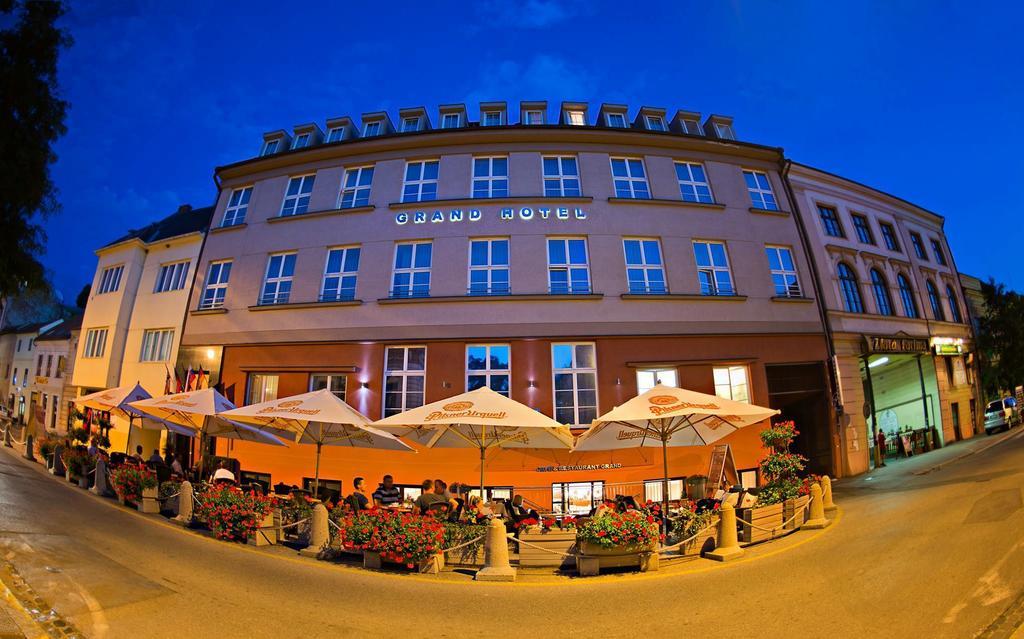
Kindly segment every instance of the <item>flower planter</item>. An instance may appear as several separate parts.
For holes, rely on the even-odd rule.
[[[739,542],[754,543],[770,539],[782,532],[783,514],[783,504],[779,503],[761,507],[737,509],[737,517],[760,527],[756,529],[747,523],[739,522]],[[776,529],[774,535],[771,530],[763,530],[761,528]]]
[[[444,553],[439,553],[415,564],[417,572],[425,574],[438,574],[445,564]],[[379,552],[372,551],[363,551],[363,567],[369,569],[382,569],[384,563],[392,565],[407,567],[407,564],[384,559]]]
[[[784,528],[787,530],[795,530],[800,528],[806,519],[806,506],[809,500],[809,496],[804,495],[796,498],[786,500],[783,504],[783,514]]]
[[[142,497],[137,506],[139,512],[150,514],[158,514],[160,510],[158,498],[158,490],[156,486],[149,488],[143,488],[142,493]]]
[[[276,517],[275,511],[272,508],[265,516],[263,520],[259,525],[259,529],[247,538],[247,545],[258,546],[275,545],[278,541],[279,521]]]
[[[84,489],[89,489],[89,479],[88,475],[83,475],[78,478],[78,484],[79,488]]]
[[[519,567],[551,567],[570,568],[574,562],[574,556],[568,554],[576,543],[576,530],[557,530],[553,529],[545,533],[535,526],[524,531],[520,531],[519,540],[542,547],[553,552],[546,552],[537,548],[533,548],[524,544],[519,545]]]
[[[656,549],[656,544],[644,547],[632,545],[611,547],[607,548],[593,542],[585,540],[578,542],[578,554],[576,558],[577,573],[581,576],[596,576],[602,568],[625,567],[637,567],[641,572],[656,571],[659,566],[659,559]]]
[[[716,547],[719,519],[716,515],[710,522],[711,527],[700,533],[692,540],[680,547],[680,552],[685,556],[693,556],[702,554],[703,552],[712,550]]]

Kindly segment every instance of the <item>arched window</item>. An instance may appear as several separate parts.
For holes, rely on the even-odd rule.
[[[840,262],[837,268],[843,299],[845,310],[849,312],[860,313],[864,313],[864,308],[858,282],[855,274],[852,268],[844,262]]]
[[[941,300],[935,285],[931,280],[926,280],[926,286],[928,295],[934,318],[940,321],[945,321],[945,315],[941,304]]]
[[[897,274],[897,281],[901,300],[905,316],[909,318],[919,318],[919,312],[917,308],[913,290],[908,279],[902,274]]]
[[[894,315],[893,306],[887,283],[882,273],[876,269],[872,269],[870,273],[872,288],[877,309],[879,314],[884,315]]]
[[[952,321],[958,323],[963,323],[963,319],[958,301],[953,289],[950,285],[946,284],[946,291],[949,303],[951,313]]]

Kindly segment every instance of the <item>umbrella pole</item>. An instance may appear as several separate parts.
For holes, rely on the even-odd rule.
[[[129,413],[129,427],[127,435],[126,443],[126,447],[125,454],[130,456],[130,441],[132,430],[133,419],[133,415]]]
[[[480,494],[481,502],[485,502],[484,477],[484,473],[485,455],[486,451],[485,447],[481,444],[480,451]]]
[[[322,446],[322,442],[318,441],[316,445],[315,479],[314,480],[314,497],[318,497],[319,481],[319,475],[320,461]]]
[[[666,536],[668,535],[668,517],[669,513],[668,504],[669,500],[668,489],[668,476],[667,445],[666,438],[663,434],[662,440],[663,458],[663,509],[662,513],[663,531]]]

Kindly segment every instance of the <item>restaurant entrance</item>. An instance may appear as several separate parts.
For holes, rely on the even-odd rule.
[[[781,411],[779,419],[793,420],[799,433],[792,446],[793,451],[807,458],[806,471],[817,474],[835,474],[833,467],[826,373],[823,361],[804,364],[765,365],[770,407]]]

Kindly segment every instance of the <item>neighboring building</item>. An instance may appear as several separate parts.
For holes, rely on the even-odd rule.
[[[216,169],[221,190],[200,264],[179,357],[179,368],[202,361],[236,404],[250,403],[327,387],[373,419],[488,384],[576,429],[659,381],[777,408],[800,425],[799,451],[810,457],[813,471],[835,473],[827,346],[814,295],[813,277],[779,170],[782,150],[735,140],[732,119],[680,111],[669,120],[664,109],[644,108],[631,120],[624,105],[603,105],[594,121],[585,104],[566,103],[553,119],[542,102],[521,105],[523,122],[511,126],[505,103],[485,103],[478,122],[467,122],[465,106],[445,105],[433,129],[424,110],[408,110],[397,132],[385,113],[364,115],[362,136],[347,117],[335,120],[334,142],[293,144],[285,131],[267,134],[259,157]],[[497,486],[541,486],[554,501],[595,499],[605,482],[652,480],[661,476],[660,451],[510,456],[489,468],[487,481]],[[472,482],[478,471],[478,453],[468,450],[421,450],[415,457],[335,447],[324,454],[320,476],[335,482],[392,473],[401,484],[417,484],[426,476]],[[230,451],[254,477],[299,484],[312,477],[312,450],[300,445],[281,450],[238,441]],[[678,477],[708,473],[709,448],[670,448],[671,473]],[[755,428],[726,437],[740,470],[755,470],[762,453]],[[564,472],[539,472],[537,468],[563,464],[595,466]]]
[[[787,174],[812,251],[834,346],[843,410],[841,437],[846,475],[868,471],[875,432],[880,428],[890,434],[901,429],[936,429],[942,444],[971,437],[981,429],[973,337],[964,302],[962,288],[944,232],[942,217],[901,199],[844,178],[805,165],[789,163]]]
[[[37,410],[37,418],[45,414],[42,404],[42,393],[35,389],[34,383],[37,376],[38,350],[36,340],[39,336],[60,324],[64,320],[56,320],[49,322],[37,322],[14,327],[14,351],[8,385],[7,405],[16,419],[23,424],[29,423],[30,410]]]
[[[174,214],[122,237],[96,251],[98,266],[84,315],[71,382],[83,394],[121,385],[139,383],[153,395],[163,394],[167,377],[173,370],[183,321],[197,261],[213,208],[194,209],[184,204]],[[127,421],[114,417],[111,434],[112,450],[124,450],[126,446],[143,445],[147,454],[161,444],[161,432],[134,429],[129,443]]]
[[[17,339],[16,332],[16,327],[7,327],[0,330],[0,372],[3,376],[0,380],[0,402],[7,411],[13,413],[14,397],[12,382],[13,372],[13,361]]]
[[[969,317],[972,325],[976,334],[980,329],[979,320],[987,314],[987,308],[985,298],[982,289],[982,282],[979,278],[962,273],[958,273]]]
[[[68,429],[70,410],[69,403],[78,395],[77,388],[69,383],[73,369],[82,316],[78,315],[57,325],[38,336],[35,341],[36,355],[36,375],[30,379],[29,390],[38,395],[45,418],[44,425],[46,429],[66,433]]]

